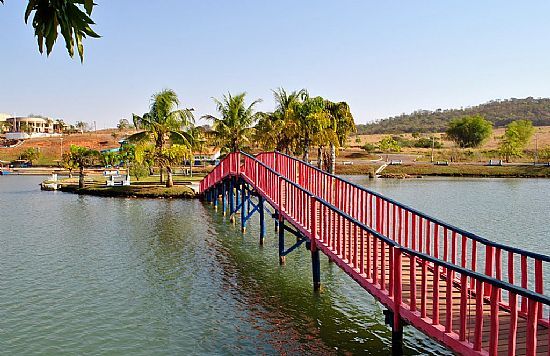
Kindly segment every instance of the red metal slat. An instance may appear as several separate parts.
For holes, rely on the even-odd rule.
[[[517,331],[518,312],[517,309],[517,297],[515,293],[509,293],[510,317],[509,331],[508,342],[508,356],[516,356]]]
[[[475,318],[474,341],[474,351],[480,351],[482,346],[483,326],[483,303],[484,305],[483,296],[483,282],[479,280],[475,280],[476,288],[476,299]]]
[[[489,351],[490,355],[497,355],[498,353],[499,326],[499,318],[498,314],[499,310],[499,302],[498,298],[499,294],[499,288],[493,286],[491,290],[490,315],[491,324],[490,325],[490,340]]]
[[[440,269],[439,265],[435,265],[433,268],[434,277],[433,288],[433,304],[432,308],[433,308],[432,322],[435,326],[440,324],[439,319],[439,283],[441,282],[440,275]]]
[[[446,275],[447,278],[446,283],[446,295],[445,299],[446,311],[445,317],[446,319],[445,328],[445,332],[449,333],[452,332],[453,310],[453,303],[452,292],[454,276],[454,272],[451,268],[447,268]]]

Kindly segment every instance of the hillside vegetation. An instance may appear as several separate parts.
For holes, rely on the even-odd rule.
[[[379,120],[372,123],[357,125],[358,134],[406,133],[421,132],[443,132],[447,129],[449,121],[455,118],[467,115],[474,115],[478,114],[483,116],[494,124],[494,127],[502,127],[515,120],[524,119],[531,120],[534,126],[546,126],[550,125],[550,98],[535,98],[530,97],[523,99],[494,100],[477,106],[458,109],[452,109],[444,110],[438,109],[434,111],[423,110],[419,110],[409,114],[404,114],[397,116]]]

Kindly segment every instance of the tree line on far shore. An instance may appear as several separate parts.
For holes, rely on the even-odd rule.
[[[458,148],[476,148],[480,146],[489,139],[493,131],[493,123],[486,119],[480,115],[473,115],[453,119],[448,124],[445,131],[446,138],[455,143]],[[507,163],[514,157],[523,157],[524,151],[530,142],[535,132],[535,128],[531,120],[518,120],[512,121],[506,125],[505,132],[499,139],[498,152]],[[400,152],[402,147],[433,148],[443,148],[442,144],[433,134],[430,138],[422,137],[417,133],[413,133],[413,140],[409,140],[399,136],[389,136],[382,138],[377,145],[368,143],[361,147],[366,151],[371,152],[378,149],[383,152]],[[546,159],[550,159],[550,147],[545,147],[540,152],[540,158]]]
[[[546,126],[550,125],[550,98],[537,98],[529,97],[522,99],[513,98],[506,100],[495,100],[479,105],[465,108],[444,110],[440,109],[434,110],[418,110],[410,114],[403,114],[366,124],[361,124],[357,125],[358,134],[388,134],[411,133],[425,133],[442,132],[446,130],[449,122],[458,117],[480,115],[492,123],[494,127],[503,127],[516,120],[528,120],[532,122],[534,126]]]

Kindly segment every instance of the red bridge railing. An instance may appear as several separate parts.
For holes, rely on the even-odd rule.
[[[328,174],[289,156],[274,152],[261,154],[255,157],[242,153],[231,153],[200,183],[202,193],[229,176],[238,176],[244,179],[290,222],[310,239],[313,249],[319,248],[349,275],[393,312],[395,324],[402,319],[456,351],[467,354],[480,353],[517,355],[521,354],[534,355],[541,352],[549,354],[550,331],[549,299],[544,293],[543,264],[549,262],[549,257],[493,242],[433,218],[339,177]]]
[[[550,262],[549,256],[531,252],[491,241],[427,215],[375,192],[319,169],[295,158],[278,152],[260,153],[257,158],[289,180],[294,182],[329,202],[341,210],[403,246],[424,254],[497,279],[540,294],[544,294],[545,286],[543,268],[547,269]],[[526,300],[520,299],[520,313],[526,314],[528,305]],[[509,300],[506,295],[499,294],[498,298],[501,305],[506,306]],[[483,291],[487,298],[492,293],[488,284]],[[539,309],[539,317],[542,317],[543,310]]]

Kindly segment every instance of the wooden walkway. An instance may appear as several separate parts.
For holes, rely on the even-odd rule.
[[[495,243],[431,217],[357,185],[319,170],[292,157],[275,152],[263,153],[255,157],[238,152],[228,155],[201,183],[201,191],[207,199],[216,204],[221,197],[224,213],[227,205],[232,215],[241,209],[241,222],[244,228],[251,214],[249,210],[253,194],[259,202],[251,204],[259,211],[263,232],[263,202],[270,204],[276,212],[279,226],[280,256],[285,256],[284,225],[289,223],[309,242],[312,255],[314,287],[320,284],[318,255],[321,251],[388,309],[397,353],[403,325],[409,324],[460,354],[521,355],[550,355],[550,299],[544,295],[543,267],[550,262],[550,257]]]

